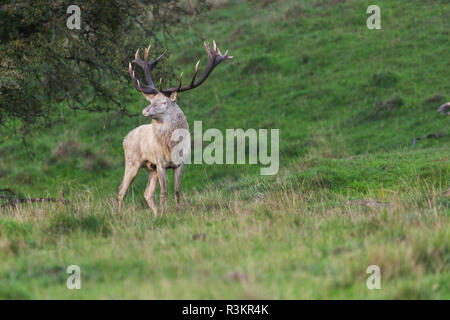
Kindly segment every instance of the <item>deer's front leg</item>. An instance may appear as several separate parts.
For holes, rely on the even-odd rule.
[[[180,194],[180,186],[181,178],[183,170],[183,163],[180,163],[182,164],[178,167],[174,169],[174,185],[175,201],[177,206],[179,205],[180,201],[179,202]]]
[[[158,166],[157,169],[158,176],[161,188],[161,193],[160,195],[162,210],[163,215],[166,211],[166,200],[167,194],[166,175],[166,169],[162,166]]]

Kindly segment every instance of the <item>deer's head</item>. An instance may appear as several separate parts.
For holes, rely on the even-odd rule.
[[[176,104],[177,92],[173,92],[169,97],[161,93],[154,95],[149,95],[143,94],[146,98],[151,104],[147,106],[147,107],[143,109],[142,114],[146,117],[151,117],[152,119],[161,120],[163,119],[165,114],[169,112],[171,108],[173,108]]]
[[[151,104],[142,111],[143,115],[155,119],[161,119],[172,108],[176,105],[177,93],[196,88],[204,82],[215,67],[224,60],[232,59],[234,57],[228,55],[228,49],[223,56],[216,44],[213,40],[213,50],[211,50],[208,44],[204,43],[207,54],[207,60],[205,69],[196,82],[197,73],[200,60],[195,65],[193,76],[189,84],[184,86],[182,84],[183,73],[181,73],[177,87],[166,89],[162,89],[162,77],[159,82],[159,88],[157,89],[152,80],[151,75],[151,71],[163,57],[165,52],[153,61],[149,61],[149,53],[151,46],[145,49],[144,60],[140,60],[139,49],[136,51],[135,58],[129,65],[129,73],[133,81],[135,87]],[[133,69],[131,63],[135,63],[143,69],[147,84],[142,84],[137,80]]]

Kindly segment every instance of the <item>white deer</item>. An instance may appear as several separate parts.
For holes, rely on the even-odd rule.
[[[170,168],[174,169],[174,179],[175,203],[179,205],[180,189],[180,184],[183,168],[183,162],[172,159],[172,152],[175,145],[183,143],[182,151],[190,148],[190,141],[172,141],[172,135],[176,129],[189,130],[188,124],[182,111],[176,103],[177,94],[197,87],[203,83],[215,67],[224,60],[232,59],[234,57],[228,55],[228,49],[223,56],[213,40],[213,51],[205,41],[205,46],[207,54],[207,61],[205,69],[196,82],[196,78],[199,62],[195,65],[194,73],[189,85],[182,86],[182,73],[179,79],[178,87],[162,90],[162,78],[157,90],[151,78],[151,71],[165,54],[161,54],[156,60],[148,62],[150,46],[145,49],[144,61],[140,59],[139,48],[136,52],[135,58],[132,62],[138,65],[143,69],[147,84],[142,84],[136,78],[130,62],[129,65],[129,72],[135,87],[151,104],[142,110],[143,116],[152,118],[152,123],[140,126],[128,133],[123,142],[125,158],[125,169],[124,176],[119,188],[118,198],[120,211],[122,210],[124,194],[141,168],[147,169],[149,176],[144,196],[151,210],[157,215],[157,208],[154,202],[154,197],[158,180],[161,187],[161,197],[162,214],[166,211],[167,188],[166,183],[166,169]]]

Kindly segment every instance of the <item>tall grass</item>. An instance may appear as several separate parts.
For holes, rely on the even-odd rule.
[[[92,191],[75,191],[68,206],[55,204],[22,206],[4,211],[0,224],[0,268],[1,298],[282,298],[448,298],[450,250],[448,199],[442,194],[445,190],[420,182],[403,185],[404,192],[383,192],[383,205],[373,207],[354,201],[349,196],[312,185],[305,181],[294,187],[288,179],[281,178],[277,186],[260,184],[246,190],[223,195],[220,188],[211,187],[204,191],[184,196],[181,210],[169,206],[169,215],[155,216],[136,199],[128,202],[123,213],[118,215],[115,198],[100,196]],[[73,291],[67,289],[65,268],[72,264],[80,265],[82,272],[82,290]],[[374,264],[380,266],[382,273],[382,290],[371,291],[366,288],[366,267]],[[368,190],[364,198],[379,200],[381,190]]]

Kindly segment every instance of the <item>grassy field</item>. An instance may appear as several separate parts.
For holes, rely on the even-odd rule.
[[[447,1],[380,1],[382,30],[367,30],[367,4],[354,0],[221,1],[221,5],[197,18],[170,43],[168,63],[176,65],[189,77],[195,62],[200,58],[205,61],[200,35],[217,42],[223,51],[228,48],[235,59],[219,66],[202,87],[179,96],[178,101],[193,129],[193,121],[203,120],[203,128],[280,128],[280,172],[274,176],[259,176],[260,165],[187,165],[182,182],[182,207],[176,212],[172,199],[173,177],[169,173],[169,214],[154,217],[142,197],[148,179],[142,171],[127,193],[123,215],[117,215],[116,193],[124,170],[122,139],[130,130],[148,121],[142,117],[128,118],[116,113],[71,115],[53,126],[34,132],[27,140],[32,161],[19,138],[5,134],[0,135],[0,188],[8,187],[30,197],[64,196],[71,204],[37,204],[0,209],[0,298],[33,298],[244,299],[377,298],[400,299],[450,299],[450,131],[449,118],[436,112],[437,107],[450,99],[449,67],[450,5]],[[71,264],[80,265],[82,286],[81,290],[68,290],[66,268]],[[368,265],[378,265],[381,269],[381,290],[367,290]],[[140,112],[147,104],[130,84],[129,107],[134,112]],[[439,139],[423,139],[411,147],[412,138],[439,132],[445,134]]]

